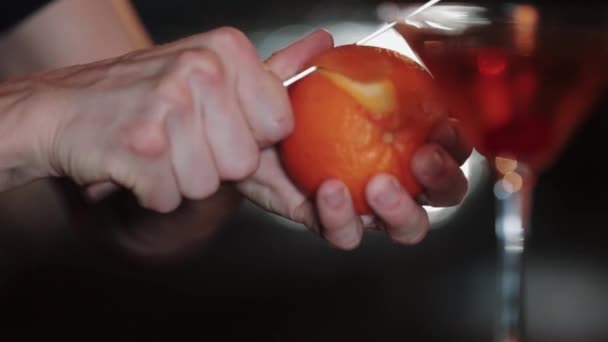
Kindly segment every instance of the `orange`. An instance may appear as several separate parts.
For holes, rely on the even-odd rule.
[[[337,47],[314,58],[308,64],[318,66],[319,70],[292,85],[289,90],[295,124],[293,132],[280,144],[280,151],[285,170],[296,186],[310,197],[316,192],[321,183],[329,179],[338,179],[346,184],[353,199],[356,211],[360,214],[370,214],[371,210],[365,198],[365,187],[372,177],[380,173],[388,173],[394,175],[410,194],[415,196],[423,190],[411,172],[411,158],[416,149],[425,142],[432,127],[443,117],[439,109],[432,78],[425,69],[410,59],[390,50],[368,46],[346,45]]]

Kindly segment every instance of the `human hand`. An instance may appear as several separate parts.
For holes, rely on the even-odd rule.
[[[414,199],[390,175],[379,175],[371,180],[366,190],[367,198],[376,215],[359,217],[355,212],[348,190],[344,184],[338,180],[329,180],[322,184],[317,193],[311,198],[300,192],[292,183],[282,168],[278,152],[273,148],[267,148],[262,152],[260,167],[250,179],[239,184],[239,189],[254,202],[266,209],[279,215],[303,224],[338,248],[347,249],[355,248],[360,242],[365,229],[383,229],[395,241],[408,244],[418,243],[424,236],[430,226],[426,212],[421,205],[426,204],[434,206],[450,206],[460,203],[467,191],[467,180],[460,168],[473,149],[463,140],[457,120],[449,119],[437,126],[431,135],[428,144],[420,148],[415,155],[411,166],[419,181],[426,189],[425,195]],[[296,43],[272,56],[266,63],[282,79],[288,78],[297,72],[299,68],[310,56],[307,51],[323,51],[331,48],[333,43],[328,33],[321,32]]]
[[[215,193],[222,182],[242,181],[258,169],[260,149],[272,145],[287,135],[292,127],[291,111],[286,91],[281,82],[260,60],[253,46],[243,34],[234,29],[223,28],[187,38],[171,44],[134,52],[119,58],[58,70],[33,77],[23,82],[33,89],[28,108],[40,123],[40,142],[35,153],[37,165],[42,174],[68,177],[84,186],[91,186],[92,194],[108,187],[109,182],[132,191],[144,208],[166,213],[177,208],[183,198],[204,199]]]
[[[333,46],[332,37],[326,31],[317,31],[271,57],[265,64],[260,61],[251,43],[239,31],[224,28],[198,35],[167,45],[135,52],[122,57],[46,73],[13,86],[18,89],[32,89],[27,112],[36,113],[30,125],[38,130],[39,142],[32,155],[40,174],[69,177],[81,185],[91,186],[91,195],[120,186],[131,190],[143,207],[163,213],[175,210],[183,199],[205,199],[214,194],[222,182],[236,182],[244,195],[267,210],[304,224],[339,248],[353,249],[360,241],[364,228],[374,224],[372,218],[356,216],[344,185],[336,180],[325,182],[313,202],[296,189],[282,169],[273,145],[288,135],[293,125],[289,101],[281,80],[292,75],[313,56]],[[471,153],[451,125],[438,129],[433,141],[438,142],[421,148],[412,165],[422,184],[426,186],[431,205],[448,205],[458,203],[466,191],[466,180],[457,166]],[[403,243],[414,243],[420,240],[428,228],[428,219],[423,209],[401,188],[389,190],[390,178],[380,174],[368,185],[368,197],[378,219],[392,238]],[[435,156],[441,156],[441,165],[437,165]]]

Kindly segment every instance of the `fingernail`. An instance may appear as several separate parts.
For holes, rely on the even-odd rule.
[[[301,41],[313,36],[321,32],[331,33],[328,29],[321,27],[319,28],[317,28],[309,32],[302,36],[296,41]]]
[[[345,201],[346,196],[345,195],[345,190],[342,188],[337,188],[326,194],[323,198],[330,208],[336,209],[343,205]]]
[[[380,194],[376,196],[376,203],[380,206],[385,208],[389,208],[394,207],[399,203],[400,197],[400,187],[395,179],[391,179],[391,180],[386,182],[386,183],[382,188]]]

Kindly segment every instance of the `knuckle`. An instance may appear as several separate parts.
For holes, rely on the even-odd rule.
[[[154,100],[159,101],[161,105],[167,105],[172,108],[182,112],[190,112],[194,110],[194,100],[192,87],[195,85],[202,88],[209,87],[216,87],[221,86],[225,77],[224,67],[219,57],[213,51],[202,49],[187,49],[179,52],[172,67],[159,79],[156,90],[153,94]]]
[[[189,89],[187,86],[186,81],[182,79],[175,73],[170,73],[161,78],[153,92],[151,93],[150,100],[155,104],[157,108],[170,109],[174,109],[180,113],[185,107],[189,105],[190,99],[191,97],[188,91]]]
[[[184,79],[188,79],[193,73],[203,81],[211,83],[216,83],[222,80],[225,74],[223,64],[220,57],[214,52],[210,50],[201,48],[197,48],[180,51],[177,57],[177,74]]]
[[[141,120],[133,120],[123,125],[120,129],[119,137],[117,140],[118,147],[126,150],[138,157],[142,157],[148,159],[158,159],[164,156],[169,149],[169,142],[163,126],[158,122],[151,120],[139,119]]]
[[[228,48],[232,50],[247,51],[252,51],[254,50],[253,46],[250,41],[244,33],[238,29],[230,26],[225,26],[214,30],[212,34],[216,41],[224,47]]]

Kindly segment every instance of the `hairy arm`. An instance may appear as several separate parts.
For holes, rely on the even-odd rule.
[[[90,62],[127,53],[133,50],[148,47],[152,43],[134,9],[127,0],[109,0],[105,1],[85,0],[57,0],[40,9],[0,39],[0,50],[2,54],[0,60],[0,75],[5,78],[66,66]]]

